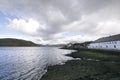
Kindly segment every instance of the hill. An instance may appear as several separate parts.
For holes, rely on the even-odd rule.
[[[62,47],[66,45],[64,44],[45,44],[47,45],[42,45],[42,47]]]
[[[0,39],[0,46],[39,46],[39,45],[32,42],[33,41],[28,41],[20,39],[16,39],[8,38],[3,38],[5,39]]]
[[[64,49],[78,49],[76,50],[80,49],[87,48],[87,44],[88,45],[93,41],[87,41],[89,42],[77,43],[70,43],[62,47]]]

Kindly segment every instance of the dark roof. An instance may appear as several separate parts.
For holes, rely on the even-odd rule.
[[[98,40],[94,41],[94,43],[105,42],[112,41],[116,41],[120,40],[120,34],[116,35],[115,35],[107,37],[99,38]]]

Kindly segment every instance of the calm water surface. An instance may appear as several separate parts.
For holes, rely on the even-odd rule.
[[[0,80],[38,80],[42,77],[41,76],[45,74],[47,70],[46,71],[47,66],[59,64],[61,64],[68,60],[70,60],[73,58],[65,56],[65,54],[68,54],[74,51],[69,50],[66,50],[60,49],[57,47],[0,47]]]

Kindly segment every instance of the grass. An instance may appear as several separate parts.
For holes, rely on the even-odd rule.
[[[66,64],[62,65],[49,66],[48,68],[48,72],[43,76],[41,80],[120,80],[120,54],[115,54],[108,52],[92,51],[90,51],[83,50],[67,55],[70,56],[71,56],[75,58],[82,58],[82,60],[74,60],[66,62]],[[98,59],[101,61],[97,61],[93,59]],[[86,60],[90,58],[94,60]]]
[[[71,56],[75,58],[87,59],[91,58],[89,59],[98,59],[104,61],[120,61],[120,54],[116,54],[115,52],[115,54],[108,52],[102,52],[96,51],[92,51],[80,50],[82,51],[71,53],[73,54],[68,54],[68,56]]]

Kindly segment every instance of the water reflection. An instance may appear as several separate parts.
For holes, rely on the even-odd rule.
[[[64,56],[64,54],[67,54],[72,52],[69,50],[63,50],[53,47],[42,47],[44,48],[40,47],[0,47],[0,80],[5,80],[9,79],[14,80],[23,79],[21,80],[25,79],[28,80],[41,78],[40,77],[47,71],[45,70],[46,66],[58,64],[61,64],[68,60],[70,60],[73,58]]]

